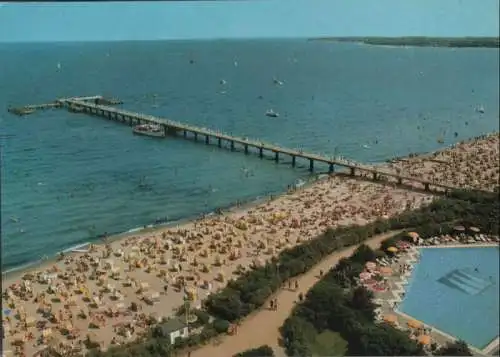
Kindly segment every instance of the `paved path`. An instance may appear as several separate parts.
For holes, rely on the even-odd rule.
[[[251,348],[255,348],[264,345],[268,345],[272,347],[277,357],[285,357],[286,355],[282,347],[280,347],[278,341],[280,337],[279,329],[290,314],[298,299],[298,295],[301,291],[305,295],[310,288],[318,281],[318,277],[320,270],[326,272],[333,266],[337,264],[340,259],[350,256],[358,246],[354,246],[334,253],[327,257],[303,275],[293,279],[298,281],[300,288],[296,291],[291,291],[287,289],[280,289],[273,297],[278,299],[278,311],[273,311],[263,308],[245,319],[238,328],[238,335],[221,337],[219,345],[209,344],[191,352],[190,357],[204,357],[209,356],[230,357],[235,354]],[[400,232],[401,231],[392,231],[374,237],[364,243],[376,250],[382,241],[387,238]]]

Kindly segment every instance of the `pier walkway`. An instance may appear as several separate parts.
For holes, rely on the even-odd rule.
[[[206,144],[210,144],[212,140],[216,140],[219,147],[225,142],[230,143],[230,148],[233,152],[237,144],[244,149],[245,154],[249,153],[250,148],[257,149],[259,156],[263,157],[265,152],[271,152],[278,163],[281,154],[291,157],[291,165],[295,167],[297,158],[308,160],[310,172],[314,170],[315,163],[323,163],[329,165],[329,172],[334,173],[336,166],[347,169],[351,176],[362,173],[371,175],[373,180],[387,179],[392,178],[399,184],[414,184],[427,191],[446,191],[458,189],[452,186],[405,175],[380,168],[349,161],[291,149],[259,141],[233,136],[220,132],[150,115],[130,111],[96,103],[101,103],[105,101],[100,95],[93,97],[79,97],[59,99],[55,101],[61,105],[77,111],[102,117],[132,126],[140,124],[156,124],[163,128],[165,135],[171,135],[175,136],[181,134],[185,138],[194,136],[195,142],[201,136]]]

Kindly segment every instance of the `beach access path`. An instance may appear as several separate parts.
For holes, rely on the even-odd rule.
[[[331,254],[304,274],[291,280],[297,281],[299,286],[298,290],[291,291],[283,286],[272,298],[278,299],[278,310],[274,311],[270,310],[267,303],[259,310],[242,321],[237,330],[237,334],[230,336],[225,336],[220,339],[218,344],[209,344],[190,352],[190,357],[218,356],[225,357],[229,357],[245,350],[258,347],[262,345],[269,345],[274,350],[276,357],[285,357],[286,353],[279,343],[281,335],[279,329],[290,315],[298,300],[299,293],[306,294],[319,280],[320,271],[323,270],[325,273],[338,263],[340,259],[348,257],[353,254],[358,245],[356,245]],[[375,236],[363,243],[374,249],[378,249],[382,241],[396,234],[401,232],[401,230],[395,230]],[[184,357],[188,356],[187,352]]]

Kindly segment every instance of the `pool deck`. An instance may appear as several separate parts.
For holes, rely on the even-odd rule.
[[[500,337],[498,337],[495,339],[482,350],[483,353],[488,355],[492,355],[498,348],[500,345]]]
[[[487,248],[496,247],[500,247],[499,243],[490,242],[492,243],[485,243],[465,244],[448,244],[429,246],[418,246],[419,249],[430,249],[449,248],[480,248],[482,247]]]
[[[419,249],[453,248],[500,247],[499,243],[478,243],[469,244],[447,244],[428,246],[412,246],[406,254],[400,256],[400,262],[391,265],[394,269],[394,265],[409,264],[412,268],[403,274],[396,274],[389,279],[390,288],[388,291],[376,294],[375,302],[379,304],[383,315],[392,314],[398,316],[398,324],[400,328],[404,328],[410,320],[419,320],[398,310],[398,306],[404,298],[405,288],[413,272],[413,267],[419,261]],[[422,322],[423,327],[431,328],[430,336],[433,342],[443,345],[457,340],[457,338],[432,326]],[[500,337],[498,336],[483,349],[479,349],[469,344],[470,349],[475,355],[490,356],[500,348]]]

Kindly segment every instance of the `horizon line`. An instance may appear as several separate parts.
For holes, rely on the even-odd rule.
[[[169,38],[147,39],[120,39],[86,40],[66,40],[52,41],[48,40],[34,41],[0,41],[0,44],[33,44],[50,43],[54,44],[59,43],[98,43],[121,42],[158,42],[162,41],[177,42],[214,41],[228,41],[251,40],[267,41],[274,40],[305,40],[328,39],[402,39],[414,39],[418,38],[425,39],[500,39],[500,36],[436,36],[414,35],[399,35],[395,36],[367,35],[345,36],[325,35],[320,36],[297,36],[257,37],[225,37],[203,38]]]

